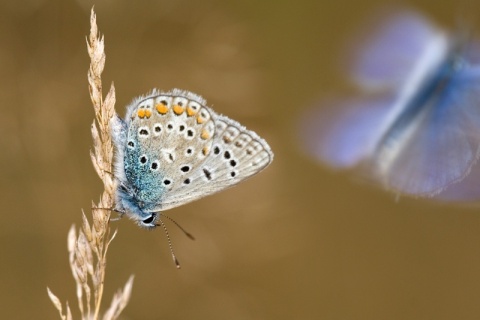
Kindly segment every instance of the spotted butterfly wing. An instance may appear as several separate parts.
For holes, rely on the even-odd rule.
[[[236,184],[254,175],[262,170],[271,163],[273,159],[273,155],[267,143],[253,132],[248,130],[237,122],[226,117],[215,114],[212,110],[210,110],[215,128],[211,146],[205,159],[200,165],[196,166],[192,172],[185,175],[185,179],[179,182],[172,188],[172,192],[166,195],[162,203],[162,209],[169,209],[214,193],[220,191]],[[188,181],[188,185],[184,182]]]
[[[205,101],[199,96],[189,92],[176,89],[170,92],[164,93],[155,91],[150,95],[137,99],[128,107],[126,120],[115,117],[112,122],[114,142],[117,148],[116,170],[115,175],[118,180],[117,203],[130,217],[139,222],[148,217],[148,213],[166,210],[193,201],[231,186],[261,171],[272,161],[273,155],[267,143],[253,132],[246,129],[238,123],[223,116],[218,115],[205,105]]]

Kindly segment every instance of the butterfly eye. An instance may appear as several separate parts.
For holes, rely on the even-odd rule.
[[[142,222],[143,226],[152,228],[156,226],[154,222],[156,221],[157,214],[155,213],[151,213],[148,217],[142,220]]]

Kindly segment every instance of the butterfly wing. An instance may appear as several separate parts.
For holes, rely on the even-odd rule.
[[[385,97],[369,100],[352,99],[347,101],[333,101],[321,103],[326,107],[307,112],[301,122],[301,131],[306,151],[335,168],[346,168],[355,166],[372,154],[383,133],[384,124],[390,114],[390,107],[393,103],[393,98]]]
[[[473,166],[464,179],[456,183],[449,186],[445,190],[434,196],[434,198],[442,201],[455,202],[478,202],[478,199],[480,199],[480,166],[478,162],[473,165]]]
[[[208,155],[204,161],[183,177],[182,183],[177,183],[172,189],[165,193],[162,202],[161,208],[165,210],[176,207],[212,194],[232,186],[256,174],[268,166],[273,161],[273,154],[268,144],[254,132],[248,130],[237,122],[224,116],[218,115],[209,109],[211,115],[215,126],[211,147],[208,151]],[[183,183],[188,180],[188,184]]]
[[[402,135],[390,135],[377,151],[373,162],[377,175],[387,188],[412,195],[431,196],[444,190],[447,186],[464,178],[478,159],[480,150],[480,68],[471,66],[466,63],[462,68],[454,73],[448,83],[441,91],[436,93],[428,106],[424,107],[422,113],[414,116],[402,130]]]
[[[350,72],[354,81],[362,87],[371,89],[386,88],[393,88],[404,84],[420,58],[428,48],[430,40],[435,38],[441,33],[428,20],[411,11],[404,11],[393,13],[385,13],[365,32],[368,36],[360,36],[354,43],[354,48],[348,51],[353,53],[350,62]]]
[[[331,105],[313,115],[307,115],[306,138],[308,149],[334,167],[351,167],[372,156],[383,136],[394,123],[423,80],[444,58],[448,45],[448,39],[422,17],[412,12],[402,12],[385,14],[375,25],[372,35],[358,43],[350,70],[354,78],[362,87],[390,89],[375,98],[369,98],[330,103]]]
[[[123,148],[123,152],[119,152],[119,156],[123,156],[122,160],[117,158],[116,175],[123,184],[128,187],[144,213],[162,210],[162,202],[165,197],[169,197],[174,191],[176,186],[184,181],[184,175],[196,167],[206,159],[213,140],[214,130],[214,124],[209,109],[204,106],[204,99],[192,93],[179,90],[174,90],[166,93],[154,92],[149,96],[139,98],[128,107],[126,121],[127,132]],[[123,128],[118,121],[117,128]]]
[[[211,194],[236,184],[264,169],[273,160],[273,155],[267,143],[253,132],[248,130],[237,122],[216,114],[209,108],[205,106],[205,102],[201,97],[189,92],[178,90],[166,93],[154,92],[149,96],[139,98],[128,107],[126,124],[119,119],[113,122],[115,141],[120,144],[120,150],[116,166],[117,170],[116,175],[123,184],[130,189],[142,212],[156,212],[176,207]]]

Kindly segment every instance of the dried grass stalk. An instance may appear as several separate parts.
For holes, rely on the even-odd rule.
[[[92,205],[92,225],[82,211],[82,228],[77,232],[75,226],[72,226],[68,235],[68,242],[69,260],[73,276],[76,283],[76,289],[79,309],[82,319],[99,319],[103,292],[106,267],[106,256],[108,248],[116,233],[110,236],[110,228],[109,223],[111,210],[114,206],[114,199],[115,181],[112,176],[113,158],[113,146],[111,137],[110,120],[115,115],[115,91],[113,83],[104,101],[102,95],[102,85],[101,76],[105,63],[104,39],[98,32],[96,21],[96,16],[92,7],[91,16],[91,28],[87,43],[88,51],[91,61],[88,73],[89,90],[95,113],[95,119],[91,127],[94,147],[90,154],[94,168],[104,184],[104,191],[98,203]],[[131,276],[123,289],[115,294],[110,307],[101,318],[105,320],[117,319],[129,300],[133,284],[133,276]],[[49,297],[58,311],[62,319],[72,319],[71,311],[67,301],[66,306],[66,314],[64,314],[60,300],[47,288]]]

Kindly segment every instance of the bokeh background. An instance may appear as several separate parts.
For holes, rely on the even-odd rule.
[[[117,109],[123,116],[125,104],[155,87],[166,90],[177,87],[201,93],[215,110],[239,121],[265,138],[274,150],[276,158],[267,170],[237,187],[168,212],[197,238],[192,242],[171,224],[169,229],[182,270],[174,269],[163,231],[143,231],[126,219],[113,223],[119,232],[109,251],[104,306],[108,306],[114,292],[135,273],[133,295],[121,319],[480,319],[480,214],[477,206],[455,206],[405,198],[395,201],[395,196],[353,180],[348,173],[334,173],[307,157],[301,149],[297,133],[300,116],[325,95],[344,92],[347,85],[338,65],[347,40],[386,1],[310,1],[306,0],[256,1],[175,0],[139,1],[4,0],[0,2],[0,176],[1,205],[0,232],[0,310],[2,319],[58,319],[57,313],[47,296],[47,285],[63,301],[68,300],[77,316],[75,287],[68,263],[66,237],[71,224],[81,224],[81,208],[87,211],[103,189],[90,164],[91,138],[89,128],[94,116],[88,93],[86,77],[89,61],[84,40],[89,31],[90,8],[95,4],[99,27],[106,39],[107,64],[103,78],[106,89],[113,80],[117,90]],[[480,9],[474,0],[459,4],[457,0],[417,1],[407,4],[445,27],[454,27],[461,12],[468,13],[470,21],[479,21]]]

